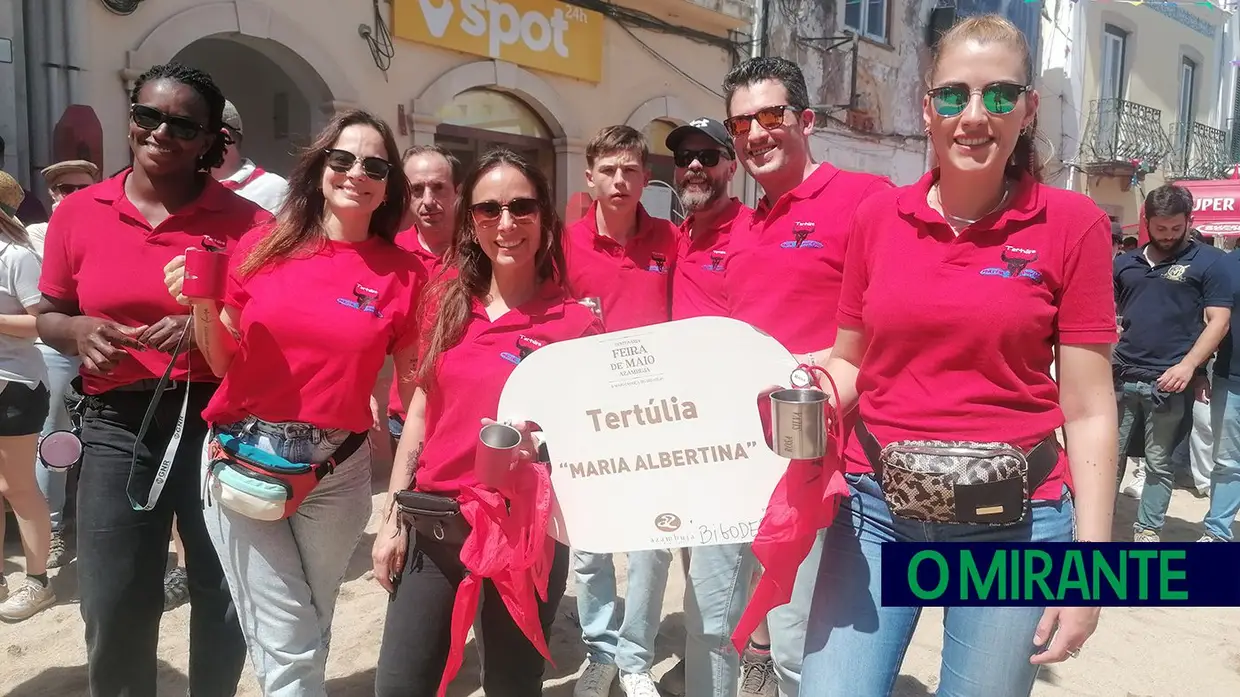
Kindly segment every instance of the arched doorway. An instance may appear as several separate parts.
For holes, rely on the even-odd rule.
[[[209,73],[226,96],[236,107],[242,119],[244,133],[243,154],[265,169],[287,177],[295,162],[298,152],[312,141],[317,131],[312,104],[316,105],[322,100],[317,94],[327,89],[311,70],[295,76],[271,56],[288,50],[271,40],[257,39],[243,40],[221,37],[209,37],[194,41],[176,54],[175,60]]]
[[[666,138],[678,125],[666,119],[656,119],[649,122],[642,130],[648,142],[650,156],[648,162],[652,181],[660,181],[675,187],[674,176],[674,163],[673,154],[666,146]]]
[[[525,157],[545,174],[550,182],[555,183],[555,154],[552,131],[533,109],[517,98],[501,91],[484,88],[463,91],[438,110],[435,115],[440,123],[436,128],[435,143],[453,152],[467,171],[487,151],[497,147],[505,147]]]

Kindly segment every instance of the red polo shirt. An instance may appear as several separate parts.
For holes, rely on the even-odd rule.
[[[151,325],[169,315],[189,315],[189,308],[177,303],[165,287],[163,266],[190,247],[199,247],[206,234],[224,243],[230,250],[253,225],[270,220],[272,216],[257,205],[234,194],[209,176],[200,197],[153,228],[124,193],[124,183],[131,170],[126,170],[67,199],[57,207],[48,226],[40,286],[41,293],[57,299],[77,303],[83,315],[114,321],[127,326]],[[107,376],[82,371],[84,388],[88,394],[98,394],[146,379],[160,379],[168,365],[169,355],[152,350],[131,350]],[[195,381],[217,381],[197,349],[179,357],[170,378],[184,381],[189,373]]]
[[[433,279],[440,269],[442,258],[428,251],[420,242],[416,225],[401,231],[395,237],[397,245],[413,253],[425,267],[429,279]],[[400,399],[399,388],[399,376],[394,373],[392,382],[389,392],[389,403],[387,411],[389,416],[397,416],[403,422],[407,416],[407,412]]]
[[[893,187],[888,179],[868,174],[840,170],[824,162],[799,185],[772,204],[766,196],[758,203],[748,230],[735,232],[728,254],[725,275],[730,315],[771,335],[792,353],[803,354],[833,346],[836,332],[835,312],[838,302],[848,231],[859,203],[872,194]]]
[[[670,221],[652,217],[639,204],[637,229],[624,246],[599,233],[596,221],[597,201],[583,218],[566,229],[564,244],[570,297],[576,298],[597,297],[601,302],[603,319],[607,331],[618,331],[670,321],[670,283],[678,247],[678,230]]]
[[[418,462],[416,482],[418,490],[454,494],[465,486],[479,486],[473,468],[482,417],[495,419],[502,390],[509,376],[523,357],[542,345],[602,333],[602,327],[590,309],[570,299],[553,283],[546,283],[536,298],[491,322],[482,303],[476,300],[461,340],[442,354],[435,369],[434,379],[427,392],[425,419],[425,445]]]
[[[913,185],[881,193],[862,204],[850,237],[838,325],[863,329],[869,344],[860,367],[858,413],[880,445],[906,439],[1002,441],[1028,450],[1064,424],[1059,392],[1050,372],[1055,344],[1108,344],[1117,341],[1111,267],[1110,220],[1088,197],[1024,179],[1015,186],[1009,206],[956,235],[925,201],[936,170]],[[1059,500],[1064,483],[1071,484],[1064,455],[1053,472],[1034,494],[1037,499]],[[849,472],[867,472],[871,469],[857,438],[850,438],[845,457]]]
[[[210,423],[227,424],[251,415],[270,422],[305,422],[320,428],[365,432],[371,427],[369,397],[385,358],[417,341],[415,300],[425,280],[425,269],[415,255],[375,236],[358,243],[326,241],[312,253],[299,253],[244,277],[238,268],[250,251],[271,230],[265,226],[246,235],[234,256],[225,303],[239,312],[240,345],[222,383],[202,416]]]
[[[724,280],[724,272],[727,252],[734,228],[747,228],[753,210],[734,198],[709,227],[697,226],[697,222],[692,215],[681,224],[677,261],[673,272],[672,291],[672,319],[676,320],[702,316],[728,316]]]

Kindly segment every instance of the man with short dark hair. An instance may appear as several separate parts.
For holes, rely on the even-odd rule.
[[[763,189],[749,225],[733,234],[725,269],[729,316],[751,324],[775,338],[800,361],[825,367],[838,329],[836,317],[849,230],[858,205],[869,196],[893,186],[885,177],[842,170],[813,158],[811,143],[816,117],[803,75],[795,63],[782,58],[760,57],[741,63],[725,77],[726,122],[738,161]],[[769,646],[761,646],[757,631],[744,652],[741,696],[770,694],[777,688],[782,697],[797,697],[805,648],[805,629],[823,552],[824,530],[819,530],[808,554],[793,571],[791,600],[768,611]]]
[[[1113,265],[1117,309],[1124,325],[1113,359],[1120,422],[1119,437],[1120,462],[1124,460],[1134,428],[1144,428],[1146,473],[1134,533],[1135,542],[1158,542],[1173,489],[1172,452],[1182,435],[1184,418],[1195,392],[1205,389],[1204,368],[1229,329],[1232,304],[1232,280],[1222,251],[1189,238],[1193,201],[1191,193],[1179,186],[1165,185],[1149,193],[1143,208],[1150,242],[1137,250],[1117,256]]]

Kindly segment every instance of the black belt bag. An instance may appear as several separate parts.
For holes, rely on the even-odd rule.
[[[461,514],[458,502],[454,498],[416,491],[407,490],[396,493],[395,500],[403,522],[421,535],[445,544],[463,545],[470,531],[470,526]]]
[[[859,420],[856,433],[881,485],[886,502],[894,515],[922,522],[1009,525],[1023,520],[1033,491],[1049,476],[1059,458],[1060,447],[1054,436],[1049,436],[1027,453],[1007,443],[954,441],[900,441],[882,447]]]

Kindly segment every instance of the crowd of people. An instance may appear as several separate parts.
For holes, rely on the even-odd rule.
[[[605,127],[586,146],[586,179],[595,199],[582,219],[563,225],[546,175],[518,154],[496,149],[465,170],[448,150],[423,145],[400,152],[390,126],[364,110],[339,113],[300,156],[286,182],[241,156],[242,120],[207,74],[175,63],[151,68],[133,86],[128,136],[132,165],[104,180],[90,162],[62,162],[43,171],[55,209],[46,227],[25,229],[15,214],[25,192],[0,176],[0,483],[20,526],[27,574],[18,588],[0,587],[0,617],[20,622],[56,602],[45,568],[65,562],[66,476],[35,463],[40,434],[73,429],[83,444],[74,509],[77,567],[92,697],[154,696],[159,616],[182,589],[190,603],[189,693],[201,697],[234,695],[247,655],[265,697],[324,696],[333,611],[346,568],[372,512],[370,431],[385,410],[395,458],[371,554],[375,581],[389,592],[375,681],[380,697],[436,695],[457,673],[470,626],[480,641],[483,692],[494,697],[540,695],[550,625],[571,582],[587,657],[574,697],[681,695],[704,697],[890,694],[920,614],[882,604],[880,549],[888,541],[1110,541],[1121,451],[1112,348],[1138,335],[1146,314],[1125,295],[1129,277],[1194,280],[1210,253],[1161,224],[1189,212],[1175,192],[1147,203],[1154,244],[1115,258],[1107,215],[1085,196],[1042,184],[1035,138],[1038,105],[1028,44],[1011,22],[991,14],[960,20],[938,43],[922,106],[934,167],[908,187],[814,159],[815,112],[800,68],[783,58],[753,58],[725,77],[723,119],[697,118],[667,135],[685,219],[679,227],[643,209],[650,144],[632,127]],[[628,553],[626,595],[619,597],[614,555],[567,547],[546,534],[548,448],[526,423],[506,477],[484,482],[474,468],[479,428],[495,419],[501,388],[522,357],[550,343],[711,314],[743,320],[773,337],[801,362],[831,375],[845,422],[837,500],[798,559],[759,559],[747,543],[685,549],[687,637],[682,662],[656,682],[651,670],[673,550]],[[1029,695],[1040,667],[1078,655],[1098,624],[1098,608],[966,607],[947,609],[939,695]],[[941,510],[910,506],[882,451],[907,446],[1002,446],[1028,467]],[[1119,405],[1182,393],[1219,342],[1230,351],[1222,292],[1211,286],[1200,339],[1163,373],[1124,373]],[[1144,401],[1149,469],[1140,535],[1157,530],[1164,503],[1156,424],[1177,415]],[[756,581],[780,566],[793,577],[789,599],[764,612],[739,651],[732,642]],[[229,255],[220,293],[204,292],[194,265],[203,253]],[[753,210],[730,193],[740,166],[764,191]],[[386,409],[370,396],[389,358],[395,371]],[[1238,391],[1220,354],[1214,404]],[[178,536],[178,579],[166,568],[172,534]],[[1216,442],[1235,441],[1216,421]]]

